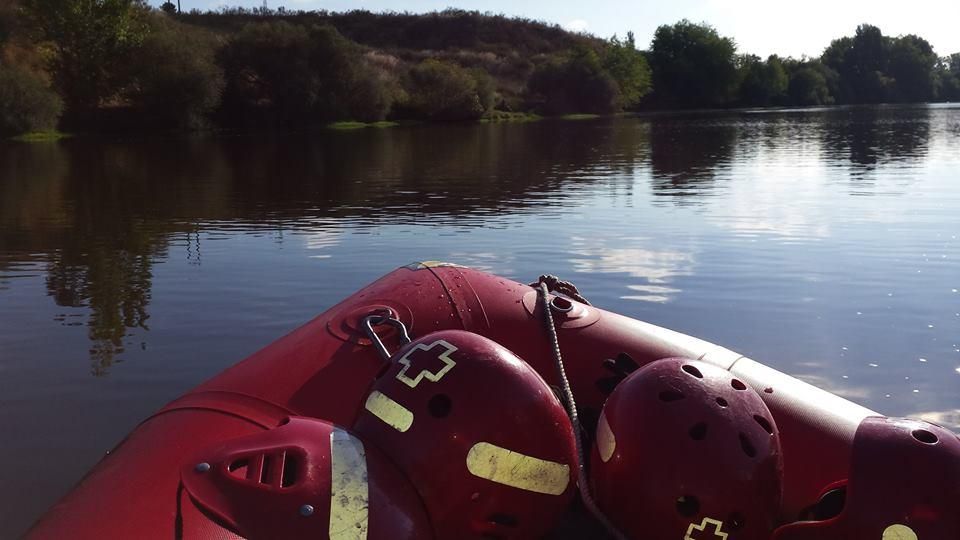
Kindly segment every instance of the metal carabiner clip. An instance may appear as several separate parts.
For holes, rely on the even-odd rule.
[[[376,333],[373,326],[388,325],[392,326],[398,330],[400,335],[401,346],[405,346],[412,341],[403,322],[396,318],[375,314],[371,314],[363,319],[363,326],[368,337],[380,356],[387,361],[391,360],[391,355],[377,333]]]

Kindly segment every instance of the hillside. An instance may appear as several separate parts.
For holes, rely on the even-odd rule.
[[[485,119],[527,119],[530,114],[611,113],[627,110],[693,108],[826,105],[836,103],[919,102],[960,99],[960,54],[940,58],[921,36],[884,36],[879,28],[862,24],[853,36],[833,40],[821,58],[761,58],[738,51],[735,42],[708,25],[683,21],[659,27],[647,51],[635,43],[632,34],[605,40],[536,21],[454,9],[426,14],[225,9],[177,14],[172,2],[155,9],[141,0],[0,0],[0,134],[7,135],[58,127],[78,131],[228,128],[302,128],[336,123],[353,126],[386,121],[455,121]]]

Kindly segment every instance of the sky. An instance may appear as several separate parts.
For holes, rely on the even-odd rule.
[[[633,31],[639,47],[647,48],[656,28],[686,18],[692,21],[711,23],[722,35],[734,38],[740,52],[766,56],[770,54],[799,57],[803,55],[819,56],[832,39],[853,34],[857,25],[865,22],[879,26],[885,35],[917,34],[931,42],[939,55],[960,52],[960,0],[810,0],[786,2],[782,0],[587,0],[353,0],[267,0],[271,9],[282,6],[292,9],[340,11],[354,9],[406,11],[418,12],[440,10],[449,7],[527,17],[559,24],[571,30],[583,31],[602,37]],[[214,9],[223,5],[251,7],[262,5],[262,0],[181,0],[183,9]],[[158,5],[162,0],[149,0]]]

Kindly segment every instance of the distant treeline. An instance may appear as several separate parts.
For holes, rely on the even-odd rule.
[[[834,40],[820,58],[763,58],[738,52],[734,42],[708,25],[684,21],[659,27],[648,50],[638,49],[632,34],[605,40],[535,21],[452,9],[428,14],[225,9],[212,12],[177,13],[173,2],[154,9],[141,0],[0,0],[0,133],[8,134],[62,127],[71,130],[118,129],[194,129],[206,127],[302,127],[338,121],[425,120],[459,120],[509,117],[513,114],[609,113],[627,110],[751,106],[779,106],[960,100],[960,53],[940,58],[926,40],[914,35],[887,37],[875,26],[861,25],[853,36]]]

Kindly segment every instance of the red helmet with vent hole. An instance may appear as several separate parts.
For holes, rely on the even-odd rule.
[[[841,493],[837,515],[818,521],[809,521],[787,525],[776,531],[775,540],[882,540],[953,539],[960,538],[960,439],[951,431],[926,422],[882,417],[869,417],[861,423],[854,437],[849,478],[844,487],[832,486],[825,493]]]
[[[289,539],[361,538],[388,540],[399,539],[431,539],[433,535],[422,503],[407,479],[376,449],[345,430],[327,422],[310,418],[292,417],[287,423],[265,432],[225,441],[200,453],[180,470],[183,487],[197,507],[220,524],[249,540],[284,538]]]
[[[548,385],[528,364],[494,341],[470,332],[451,330],[432,333],[402,348],[394,355],[391,365],[376,381],[353,428],[363,437],[388,452],[391,458],[411,480],[423,500],[438,539],[501,538],[538,538],[551,528],[567,508],[574,494],[577,462],[571,425],[564,409]]]
[[[774,528],[780,502],[782,470],[780,446],[776,426],[770,412],[758,394],[726,370],[703,362],[673,358],[656,361],[634,372],[616,387],[604,406],[598,426],[591,462],[590,478],[598,505],[628,537],[640,539],[691,539],[768,540]]]

